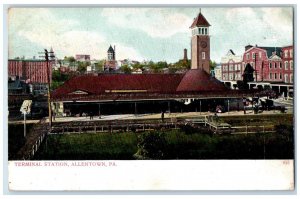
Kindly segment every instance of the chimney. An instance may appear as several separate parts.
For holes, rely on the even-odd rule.
[[[113,59],[116,60],[115,53],[116,55],[116,49],[114,44],[114,50]]]
[[[245,51],[246,51],[251,48],[253,47],[253,46],[249,44],[250,45],[245,46]]]
[[[184,51],[184,55],[183,60],[185,62],[187,62],[187,49],[185,47]]]

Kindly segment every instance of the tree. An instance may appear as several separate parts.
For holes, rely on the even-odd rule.
[[[181,60],[178,61],[173,64],[174,65],[169,66],[169,68],[171,71],[186,70],[191,68],[191,60],[187,60],[187,61],[181,59]]]
[[[85,73],[87,69],[87,65],[88,66],[92,64],[88,61],[82,62],[79,61],[77,62],[78,66],[78,71],[81,73]]]
[[[120,67],[120,71],[127,74],[131,73],[131,68],[127,65],[125,64]]]
[[[59,87],[60,86],[66,81],[71,78],[71,75],[62,73],[59,71],[55,71],[55,69],[52,73],[52,80],[51,89],[53,90]]]
[[[209,63],[210,67],[210,71],[214,70],[214,69],[217,65],[215,61],[211,61],[211,59]]]
[[[164,158],[166,155],[166,141],[165,134],[161,132],[146,132],[138,137],[138,145],[137,143],[138,150],[134,157],[138,159],[164,159]]]
[[[76,61],[74,57],[72,56],[69,57],[65,56],[64,59],[64,61],[68,61],[68,62],[72,63]]]
[[[105,61],[104,59],[100,60],[99,62],[95,63],[96,72],[97,71],[103,71],[104,67]]]

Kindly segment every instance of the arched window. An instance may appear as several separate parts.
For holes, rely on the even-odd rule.
[[[285,70],[288,70],[288,61],[285,61]]]

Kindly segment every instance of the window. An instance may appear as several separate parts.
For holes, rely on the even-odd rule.
[[[274,73],[274,79],[277,79],[277,73]]]
[[[231,72],[229,75],[229,79],[232,80],[233,80],[233,74]]]
[[[233,65],[231,63],[229,66],[229,71],[233,71]]]
[[[241,66],[242,65],[238,64],[238,70],[241,70]]]
[[[227,66],[225,64],[223,67],[223,71],[227,71]]]
[[[291,74],[290,77],[290,83],[293,83],[293,74]]]
[[[202,35],[204,35],[204,28],[202,28]]]
[[[270,61],[269,66],[270,70],[272,67],[272,63]]]
[[[272,73],[269,73],[269,79],[272,80]]]
[[[282,77],[282,73],[279,73],[279,78],[281,81]]]
[[[250,58],[250,56],[248,52],[246,55],[247,60],[251,59]]]
[[[288,70],[288,61],[285,61],[285,70]]]
[[[207,29],[206,27],[205,29],[205,35],[207,35],[208,34]]]
[[[290,58],[294,57],[293,56],[293,49],[291,49],[290,52]]]
[[[288,56],[288,50],[285,50],[284,53],[284,57],[287,58]]]
[[[198,28],[198,34],[201,34],[201,28]]]
[[[284,77],[284,82],[287,83],[288,83],[288,74],[285,74]]]
[[[277,68],[277,64],[278,63],[274,62],[274,68]]]
[[[202,59],[205,59],[205,52],[202,52]]]
[[[255,59],[255,53],[253,51],[252,55],[252,59]]]
[[[282,63],[280,61],[279,63],[279,67],[281,70],[282,66]]]
[[[293,61],[290,61],[290,69],[293,70]]]

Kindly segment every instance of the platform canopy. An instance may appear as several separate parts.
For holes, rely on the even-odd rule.
[[[198,70],[190,70],[185,73],[177,74],[100,74],[96,76],[88,75],[76,76],[67,81],[61,86],[51,93],[52,101],[90,101],[105,100],[112,101],[125,100],[166,99],[193,98],[232,97],[241,95],[241,91],[234,91],[227,88],[223,85],[223,83],[206,73],[205,71],[196,69]]]

